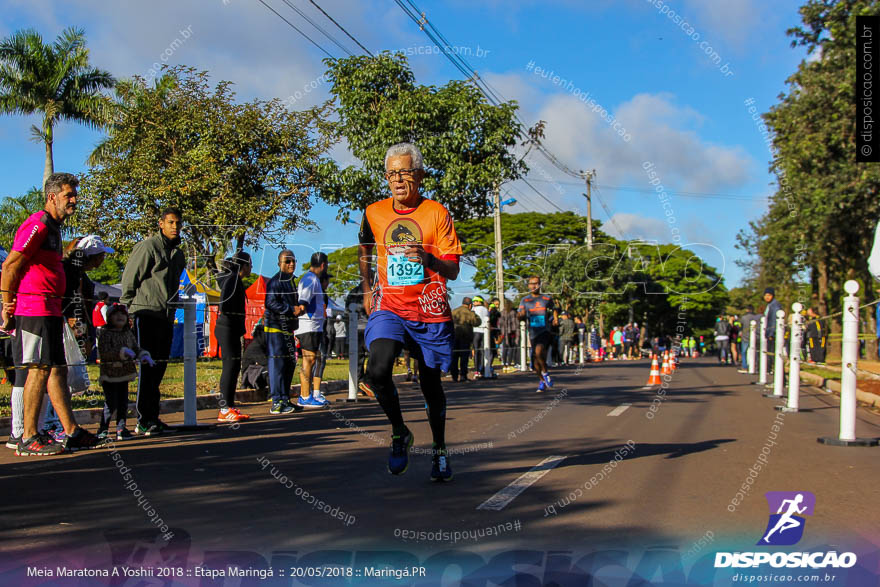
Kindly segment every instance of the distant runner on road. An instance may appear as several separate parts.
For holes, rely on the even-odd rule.
[[[359,386],[367,395],[376,397],[392,425],[392,445],[388,465],[389,473],[402,475],[408,467],[408,452],[414,441],[413,435],[404,423],[398,395],[392,380],[394,360],[405,347],[418,362],[421,390],[425,398],[427,414],[433,437],[431,480],[450,481],[453,475],[445,443],[446,398],[441,383],[441,372],[451,370],[454,332],[446,285],[447,279],[455,280],[459,273],[459,260],[462,250],[449,213],[442,204],[422,197],[419,190],[424,174],[423,159],[418,147],[409,143],[401,143],[388,148],[385,159],[386,176],[392,196],[368,206],[363,217],[359,237],[359,266],[364,294],[364,306],[369,315],[364,337],[370,356],[365,381]],[[376,247],[379,288],[371,292],[371,252]]]
[[[529,294],[521,300],[517,313],[519,319],[528,321],[531,344],[534,353],[533,368],[538,376],[540,383],[537,392],[543,392],[554,384],[548,372],[546,361],[546,354],[552,342],[550,324],[558,325],[558,314],[552,297],[541,293],[541,279],[537,276],[531,276],[528,280]]]

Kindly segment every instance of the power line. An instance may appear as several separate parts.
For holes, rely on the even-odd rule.
[[[353,56],[353,53],[340,43],[338,42],[336,38],[332,36],[325,30],[316,23],[306,14],[288,0],[282,0],[285,4],[293,10],[316,29],[320,32],[338,47],[350,56]]]
[[[312,4],[320,11],[335,25],[341,30],[363,50],[372,57],[374,57],[374,55],[352,35],[343,27],[319,5],[313,0],[310,0],[311,4]]]
[[[767,199],[763,196],[749,196],[742,194],[711,193],[707,192],[677,191],[670,191],[666,190],[665,193],[669,195],[675,195],[683,197],[701,197],[749,201]],[[592,184],[599,185],[604,188],[617,191],[626,191],[656,194],[656,190],[651,189],[626,186],[615,186],[604,184]],[[555,183],[562,185],[583,186],[578,182],[573,182],[550,180],[528,177],[527,179],[538,182]]]
[[[600,204],[608,217],[610,221],[618,231],[621,236],[626,240],[631,240],[627,234],[620,226],[614,218],[610,210],[604,201],[600,193],[596,184],[591,184],[595,191],[596,196]]]
[[[330,58],[335,58],[329,52],[293,24],[283,16],[262,0],[257,0],[262,4],[268,9],[285,22],[292,28],[305,38]]]
[[[465,79],[471,81],[490,103],[496,106],[502,102],[507,102],[493,87],[480,77],[478,73],[459,55],[451,50],[451,46],[444,36],[427,18],[426,14],[417,7],[412,0],[405,0],[411,9],[404,4],[404,0],[394,0],[401,8],[437,46],[443,49],[443,53],[460,72],[465,75]],[[533,144],[551,163],[561,171],[571,176],[580,178],[585,177],[580,173],[576,172],[563,163],[539,141],[527,135],[521,128],[528,128],[515,112],[514,116],[521,127],[518,133],[520,137]]]

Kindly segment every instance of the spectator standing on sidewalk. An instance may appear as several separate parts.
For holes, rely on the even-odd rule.
[[[462,305],[452,311],[452,315],[454,326],[454,336],[453,359],[450,370],[453,381],[467,382],[468,364],[472,343],[475,339],[474,328],[481,325],[481,319],[473,310],[473,302],[468,296],[462,299]]]
[[[499,322],[501,330],[502,346],[502,360],[506,370],[512,370],[517,363],[517,353],[519,345],[519,321],[517,318],[515,309],[511,301],[504,299],[504,307]]]
[[[560,313],[559,324],[559,332],[560,344],[562,348],[561,359],[562,365],[567,365],[571,359],[571,351],[574,347],[577,334],[575,324],[570,315],[565,309]]]
[[[806,310],[807,316],[805,341],[808,349],[810,363],[815,363],[824,364],[827,346],[827,335],[825,327],[823,323],[819,318],[818,310],[814,307],[811,307]]]
[[[767,352],[771,354],[775,352],[776,312],[782,308],[781,304],[775,297],[775,289],[771,287],[767,287],[764,291],[763,298],[766,304],[764,311],[765,323],[765,330],[761,335],[765,338],[767,342],[766,346]],[[771,360],[768,363],[768,369],[772,372],[775,362]]]
[[[296,336],[300,343],[302,355],[302,363],[300,373],[300,396],[297,403],[301,407],[310,409],[326,407],[329,403],[320,392],[320,389],[312,389],[312,375],[317,356],[321,351],[322,341],[324,337],[325,299],[320,276],[327,271],[328,258],[325,252],[314,252],[311,257],[309,269],[300,277],[298,288],[298,304],[304,308],[299,317],[299,325],[296,331]]]
[[[220,350],[222,365],[220,384],[221,405],[218,416],[219,422],[233,422],[246,420],[251,417],[235,407],[235,392],[241,367],[242,351],[242,338],[246,332],[245,323],[246,296],[243,278],[250,276],[252,263],[250,255],[243,251],[237,251],[234,255],[224,261],[224,272],[216,276],[221,295],[218,310],[219,315],[216,321],[214,331]]]
[[[158,221],[159,233],[140,242],[134,246],[123,272],[120,302],[128,307],[129,313],[134,315],[135,332],[140,346],[151,354],[155,366],[145,365],[140,368],[136,408],[138,416],[137,433],[146,436],[158,435],[168,430],[167,425],[160,420],[160,386],[166,370],[173,339],[175,309],[172,304],[177,298],[181,275],[186,267],[186,259],[179,247],[183,219],[180,210],[171,206],[163,210]]]
[[[303,313],[304,307],[299,304],[296,285],[293,278],[296,260],[292,251],[286,249],[279,252],[278,260],[279,270],[268,282],[266,288],[264,323],[264,331],[268,356],[269,389],[272,402],[270,414],[287,414],[304,409],[290,402],[290,391],[296,364],[296,345],[294,335],[298,325],[298,316]]]
[[[15,365],[28,368],[22,396],[23,432],[17,443],[16,454],[21,456],[36,455],[54,455],[83,448],[93,448],[102,442],[95,436],[76,424],[71,407],[63,339],[62,295],[65,289],[65,278],[62,262],[61,225],[76,210],[78,179],[70,173],[52,173],[44,184],[45,204],[44,209],[29,216],[16,232],[11,251],[3,264],[0,292],[2,296],[2,310],[0,314],[0,329],[7,331],[15,330],[14,345]],[[58,443],[38,431],[38,422],[43,396],[47,391],[57,410],[67,436],[63,443]]]
[[[334,341],[335,345],[335,351],[337,358],[347,360],[348,358],[348,337],[347,324],[343,314],[340,314],[335,317],[334,330],[335,328],[335,337]]]
[[[474,362],[475,378],[479,378],[483,376],[484,350],[484,337],[489,336],[489,312],[484,304],[484,300],[481,296],[477,295],[472,299],[473,305],[472,310],[477,315],[480,320],[480,324],[474,328],[473,340]]]

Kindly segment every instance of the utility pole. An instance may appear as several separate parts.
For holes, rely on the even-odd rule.
[[[593,244],[592,225],[591,216],[591,182],[596,173],[595,169],[594,169],[585,173],[587,191],[585,195],[587,200],[587,233],[586,242],[588,250],[593,250]]]
[[[503,311],[504,295],[504,284],[503,273],[502,250],[501,223],[501,201],[499,188],[496,186],[494,193],[494,204],[493,208],[494,214],[494,233],[495,253],[496,275],[496,296],[502,305],[499,311]]]

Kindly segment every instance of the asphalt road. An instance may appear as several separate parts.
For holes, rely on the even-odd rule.
[[[377,403],[334,403],[332,409],[273,417],[265,404],[244,406],[255,418],[233,430],[226,423],[210,430],[118,443],[116,453],[104,449],[51,459],[17,457],[9,450],[0,453],[0,542],[0,584],[10,584],[30,565],[67,561],[72,565],[161,561],[190,566],[226,560],[251,565],[310,562],[307,553],[384,550],[411,554],[415,561],[451,549],[484,558],[510,550],[596,552],[605,549],[677,551],[687,564],[714,549],[753,549],[769,519],[766,491],[810,491],[816,495],[816,511],[808,521],[805,543],[878,550],[880,520],[877,464],[880,448],[842,448],[818,444],[817,436],[837,436],[838,400],[816,389],[802,389],[800,413],[779,414],[750,378],[707,358],[685,361],[663,394],[645,386],[648,362],[611,362],[555,370],[555,388],[539,395],[533,375],[514,373],[490,382],[448,384],[447,436],[455,478],[448,484],[430,483],[430,434],[420,393],[412,384],[399,386],[405,417],[416,438],[409,471],[398,478],[386,473],[390,429]],[[858,436],[880,437],[880,416],[858,410]],[[146,503],[175,536],[166,543],[142,506]],[[743,492],[751,466],[763,462]],[[140,495],[119,471],[127,467]],[[199,412],[201,422],[210,422],[216,411]],[[166,419],[173,424],[182,418],[175,413]],[[327,553],[312,557],[328,562]]]

